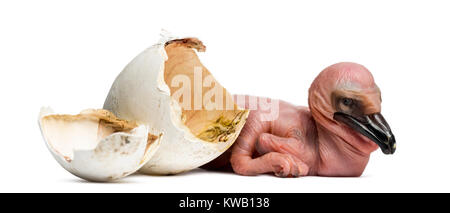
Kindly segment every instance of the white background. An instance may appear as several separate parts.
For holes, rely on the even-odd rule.
[[[1,93],[0,192],[450,192],[449,92],[450,88],[450,4],[446,1],[307,1],[158,1],[35,1],[0,1],[0,89]],[[130,60],[144,49],[158,41],[161,27],[175,34],[197,36],[207,45],[207,52],[200,54],[205,65],[230,92],[279,98],[300,105],[307,105],[307,91],[312,80],[323,68],[336,62],[349,61],[361,63],[372,71],[383,97],[383,114],[390,124],[397,139],[397,152],[391,156],[383,155],[380,150],[374,152],[362,178],[334,178],[312,177],[281,179],[268,175],[252,177],[198,170],[174,176],[156,176],[132,175],[116,183],[103,184],[86,182],[72,175],[59,166],[45,146],[36,122],[40,106],[52,106],[57,112],[76,113],[85,108],[100,108],[115,77]]]

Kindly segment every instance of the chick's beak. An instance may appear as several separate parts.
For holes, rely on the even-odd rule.
[[[335,112],[334,115],[334,120],[341,122],[365,136],[377,144],[381,149],[384,154],[394,154],[396,147],[396,143],[395,138],[391,131],[390,127],[384,118],[380,113],[376,113],[354,117],[354,116],[341,112]]]

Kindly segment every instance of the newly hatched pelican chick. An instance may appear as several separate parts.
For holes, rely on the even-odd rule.
[[[279,117],[271,121],[261,121],[262,110],[252,110],[240,135],[231,150],[206,166],[208,168],[223,166],[224,162],[230,162],[234,172],[243,175],[255,175],[265,173],[273,173],[278,176],[285,177],[291,177],[311,175],[316,176],[361,176],[368,162],[370,153],[380,147],[384,154],[393,154],[396,147],[395,139],[388,124],[380,113],[381,109],[381,92],[375,83],[372,75],[364,66],[354,63],[343,62],[329,66],[320,73],[313,82],[309,90],[309,108],[296,106],[283,101],[279,101]],[[247,100],[245,106],[240,106],[248,108]]]

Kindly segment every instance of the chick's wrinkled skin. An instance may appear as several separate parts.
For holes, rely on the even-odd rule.
[[[236,173],[246,175],[254,175],[272,172],[278,176],[302,176],[310,174],[312,171],[310,166],[314,163],[317,149],[316,144],[312,142],[315,140],[315,126],[308,109],[305,107],[297,107],[280,100],[279,107],[280,112],[278,120],[272,121],[261,121],[260,111],[257,110],[251,111],[243,130],[232,148],[230,161],[233,169]]]

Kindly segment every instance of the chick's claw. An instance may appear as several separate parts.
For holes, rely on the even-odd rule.
[[[303,163],[296,159],[292,156],[288,154],[284,154],[275,152],[270,152],[272,153],[267,153],[271,155],[271,159],[273,171],[272,171],[276,176],[281,177],[297,177],[306,175],[302,168]]]

